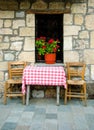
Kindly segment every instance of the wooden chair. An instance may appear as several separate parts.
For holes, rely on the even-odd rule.
[[[27,62],[19,61],[15,61],[13,62],[9,62],[8,65],[8,77],[9,77],[7,81],[5,82],[4,93],[4,104],[8,103],[7,102],[7,97],[22,97],[23,101],[23,104],[25,104],[25,95],[22,94],[21,86],[22,82],[22,76],[24,67],[25,69],[26,63]]]
[[[72,97],[75,98],[82,98],[80,99],[84,100],[85,106],[86,104],[86,83],[84,79],[85,71],[85,67],[87,66],[83,63],[79,62],[69,62],[71,63],[66,63],[67,78],[67,89],[65,91],[65,105],[67,102],[67,98],[71,99]]]

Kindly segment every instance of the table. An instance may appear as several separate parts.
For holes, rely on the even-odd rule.
[[[30,104],[29,103],[29,97],[30,89],[30,85],[42,85],[46,86],[44,85],[51,86],[57,86],[57,105],[59,105],[59,98],[60,88],[61,86],[65,88],[66,88],[66,77],[64,69],[62,66],[48,66],[50,67],[44,66],[26,66],[26,67],[23,72],[22,83],[22,91],[24,95],[26,92],[26,105]],[[27,90],[26,88],[27,85]]]

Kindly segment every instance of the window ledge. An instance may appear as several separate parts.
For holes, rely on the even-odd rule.
[[[52,64],[40,63],[36,63],[33,65],[38,66],[66,66],[62,63],[58,63]]]

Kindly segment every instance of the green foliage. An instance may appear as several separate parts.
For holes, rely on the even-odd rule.
[[[35,42],[37,49],[39,55],[43,55],[51,53],[56,53],[57,51],[61,51],[59,49],[59,45],[56,44],[59,43],[60,43],[58,39],[56,40],[52,39],[52,38],[47,41],[46,42],[46,37],[39,37],[41,38],[37,38]]]

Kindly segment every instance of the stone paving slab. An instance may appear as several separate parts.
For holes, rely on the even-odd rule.
[[[0,99],[0,130],[94,130],[94,100],[88,100],[87,105],[87,107],[84,106],[81,100],[72,100],[68,101],[67,105],[64,105],[64,103],[63,99],[60,99],[60,104],[58,107],[56,104],[56,99],[32,99],[31,98],[30,103],[28,106],[24,105],[22,105],[22,103],[21,99],[17,98],[12,98],[14,99],[8,99],[7,104],[8,105],[3,105],[3,99]]]

